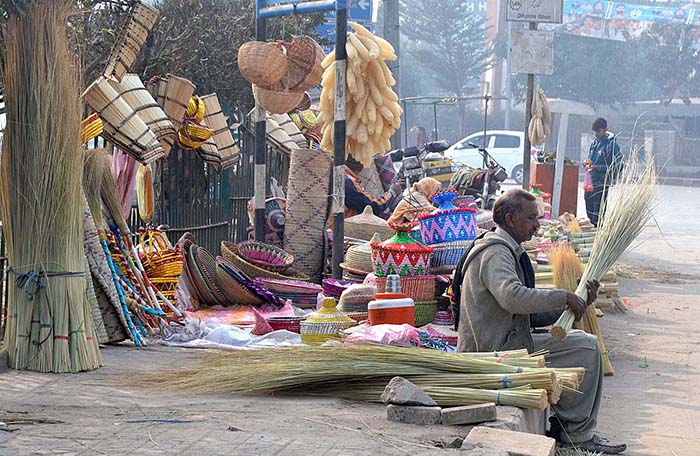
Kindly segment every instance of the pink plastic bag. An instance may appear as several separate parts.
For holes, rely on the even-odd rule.
[[[410,347],[421,342],[418,334],[418,330],[409,324],[395,325],[384,324],[382,325],[368,326],[360,331],[355,332],[347,337],[344,342],[347,344],[378,344],[402,347]]]
[[[593,190],[592,179],[591,174],[590,176],[590,171],[586,170],[584,177],[583,188],[585,193],[586,192],[590,192]]]

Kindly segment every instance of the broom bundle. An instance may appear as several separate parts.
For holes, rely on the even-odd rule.
[[[596,233],[590,257],[575,293],[586,301],[587,297],[586,281],[593,279],[601,279],[637,237],[651,216],[656,178],[653,157],[648,156],[645,163],[634,153],[633,153],[608,200],[600,209],[600,223]],[[572,327],[575,319],[573,312],[566,310],[555,324],[550,333],[554,338],[563,339]]]
[[[361,393],[364,387],[367,395],[372,394],[371,400],[377,400],[389,378],[400,376],[415,380],[428,391],[434,391],[437,396],[444,393],[443,404],[458,403],[462,405],[484,401],[487,396],[492,402],[500,395],[499,403],[531,408],[543,408],[549,399],[556,403],[563,388],[579,385],[579,372],[563,372],[561,381],[558,370],[510,366],[498,361],[494,354],[457,354],[417,348],[402,348],[374,345],[353,346],[310,347],[213,354],[205,358],[204,367],[144,377],[145,382],[156,382],[160,385],[166,384],[192,392],[216,394],[237,393],[259,394],[283,392],[292,393],[308,393],[312,388],[316,394],[330,394],[362,400],[368,397]],[[484,389],[508,390],[501,392],[483,392]],[[510,359],[528,359],[524,354]],[[539,358],[543,355],[536,355],[537,364],[541,365]]]
[[[5,342],[12,368],[48,372],[75,372],[94,369],[102,364],[85,290],[86,276],[84,260],[82,227],[83,207],[81,192],[82,172],[80,85],[79,68],[69,48],[66,30],[67,20],[74,2],[67,0],[26,1],[22,11],[10,16],[3,29],[5,48],[1,58],[7,116],[0,176],[2,211],[10,270],[16,281],[8,287],[8,320]]]

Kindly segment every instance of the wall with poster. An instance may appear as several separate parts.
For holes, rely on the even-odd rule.
[[[691,26],[690,32],[694,38],[694,45],[700,49],[700,17],[699,10],[691,6],[697,6],[686,2],[666,2],[640,3],[596,0],[564,0],[563,9],[563,21],[562,25],[547,27],[562,32],[576,35],[620,41],[627,41],[639,39],[643,32],[653,24],[661,23],[671,27],[675,25],[684,25]]]

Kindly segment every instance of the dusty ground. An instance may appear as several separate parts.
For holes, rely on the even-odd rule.
[[[385,421],[383,407],[321,398],[277,398],[201,397],[140,388],[130,383],[129,374],[194,365],[202,352],[156,347],[140,350],[127,347],[104,348],[105,367],[96,372],[77,375],[45,375],[23,372],[0,373],[0,421],[30,423],[11,425],[15,432],[0,431],[0,455],[128,455],[136,454],[201,455],[340,455],[445,454],[455,451],[432,449],[429,441],[465,434],[461,428],[409,426]],[[621,294],[629,298],[630,308],[626,314],[607,314],[601,322],[617,375],[607,378],[599,427],[603,435],[629,443],[631,455],[700,455],[700,440],[697,423],[700,416],[700,335],[696,330],[700,315],[696,297],[700,294],[700,247],[696,243],[700,211],[700,190],[675,187],[662,187],[657,218],[665,236],[651,226],[643,235],[644,242],[624,258],[626,275],[620,281]]]

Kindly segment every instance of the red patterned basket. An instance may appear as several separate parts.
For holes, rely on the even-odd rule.
[[[428,275],[426,276],[401,277],[401,289],[403,294],[405,294],[416,302],[429,302],[434,300],[436,288],[436,276],[432,275]],[[379,293],[385,293],[387,279],[384,277],[377,277],[376,280],[377,289]]]
[[[241,257],[250,262],[264,269],[274,272],[283,272],[291,266],[294,261],[294,257],[285,251],[277,247],[264,243],[253,241],[244,241],[238,244],[238,252]]]
[[[296,333],[301,334],[301,322],[307,318],[305,317],[271,317],[267,319],[270,326],[275,330],[285,330]]]

